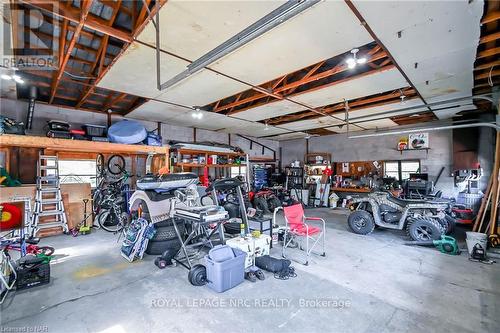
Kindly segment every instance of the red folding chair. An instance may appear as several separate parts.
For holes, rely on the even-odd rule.
[[[287,207],[283,207],[284,215],[286,223],[286,227],[284,237],[284,243],[282,251],[283,258],[285,256],[286,248],[289,247],[294,239],[300,239],[300,250],[304,249],[303,242],[305,238],[305,244],[306,260],[304,265],[308,265],[309,257],[311,253],[317,254],[322,256],[326,256],[325,247],[325,235],[326,227],[324,219],[317,217],[305,217],[303,208],[301,204],[296,204]],[[320,240],[322,244],[322,252],[317,252],[313,250]],[[322,222],[322,227],[314,226],[305,221],[314,222]],[[310,246],[310,242],[312,242],[312,246]]]

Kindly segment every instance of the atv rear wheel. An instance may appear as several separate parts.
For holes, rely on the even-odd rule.
[[[437,220],[430,218],[422,217],[409,219],[407,227],[407,233],[410,238],[415,241],[429,241],[441,239],[441,235],[445,234],[445,228]]]
[[[356,210],[349,215],[348,219],[348,223],[349,227],[353,232],[357,234],[366,235],[370,233],[374,230],[375,226],[374,220],[373,216],[369,213],[363,210]]]
[[[256,209],[261,211],[265,214],[270,214],[270,210],[269,209],[268,204],[265,198],[261,197],[255,197],[254,200],[254,205]]]

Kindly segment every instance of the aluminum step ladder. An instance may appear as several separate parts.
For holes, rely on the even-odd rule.
[[[58,162],[57,156],[44,155],[40,154],[37,167],[37,184],[35,201],[33,215],[33,219],[31,227],[32,232],[32,236],[36,236],[39,231],[44,229],[60,227],[64,233],[68,233],[68,229],[66,213],[64,207],[60,185]],[[52,217],[49,221],[43,220],[43,222],[39,221],[41,217]]]

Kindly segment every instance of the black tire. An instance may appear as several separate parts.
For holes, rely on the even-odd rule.
[[[156,230],[155,234],[151,240],[149,241],[164,241],[173,239],[177,239],[177,235],[173,226],[169,226],[156,228]],[[182,224],[177,225],[177,226],[180,233],[182,236],[185,232],[185,228],[183,224]]]
[[[115,232],[119,231],[123,228],[123,224],[121,224],[119,219],[117,215],[108,209],[101,209],[99,213],[96,218],[100,227],[104,230],[110,232]]]
[[[156,228],[167,227],[173,226],[173,224],[172,219],[168,219],[160,222],[155,223],[154,225]],[[149,221],[149,214],[148,212],[147,218]],[[144,216],[144,213],[143,214]]]
[[[263,197],[257,197],[252,201],[254,201],[254,205],[256,209],[261,211],[265,214],[269,214],[270,212],[267,202]]]
[[[366,235],[370,233],[374,230],[375,226],[374,218],[371,214],[366,211],[362,210],[356,210],[351,213],[348,218],[348,225],[352,232],[362,235]]]
[[[272,197],[268,202],[269,210],[272,212],[274,212],[275,209],[282,206],[282,204],[280,200],[276,197]]]
[[[174,239],[162,241],[149,241],[145,253],[149,255],[162,255],[165,251],[170,250],[174,251],[176,254],[178,250],[179,250],[181,245],[180,244],[179,240],[176,238]]]
[[[409,219],[406,230],[408,235],[412,240],[417,241],[429,241],[436,240],[440,239],[445,232],[444,228],[439,221],[432,218],[424,217],[420,217],[418,218],[413,218]]]
[[[191,284],[195,286],[202,286],[206,284],[207,282],[207,277],[206,268],[204,265],[198,264],[192,267],[188,274],[188,279]]]
[[[439,220],[440,223],[445,230],[445,234],[448,235],[452,233],[455,227],[455,223],[456,223],[455,219],[451,216],[447,214],[445,214],[445,218],[441,220]]]
[[[126,165],[124,157],[120,155],[112,155],[108,160],[107,164],[108,170],[111,174],[116,175],[122,174],[125,169]]]

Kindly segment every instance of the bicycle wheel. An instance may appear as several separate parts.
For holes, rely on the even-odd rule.
[[[105,159],[103,154],[99,153],[96,158],[96,167],[97,175],[102,175],[105,171]]]
[[[52,247],[48,246],[39,246],[38,249],[37,254],[42,254],[46,256],[51,256],[55,251],[56,250]]]
[[[92,206],[93,212],[96,216],[99,212],[101,207],[101,203],[103,196],[101,190],[97,189],[96,189],[93,195],[92,202]]]
[[[116,175],[123,173],[126,165],[124,157],[120,155],[112,155],[108,160],[107,166],[108,170],[111,174]]]
[[[101,211],[98,216],[98,222],[101,228],[109,232],[113,232],[114,233],[119,231],[123,229],[124,224],[123,223],[120,219],[115,212],[106,209]]]

